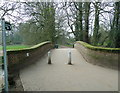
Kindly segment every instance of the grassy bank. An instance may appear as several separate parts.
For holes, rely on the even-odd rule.
[[[71,44],[68,45],[67,43],[66,45],[63,45],[67,47],[73,48],[73,45]]]
[[[7,45],[6,49],[7,47],[7,50],[14,50],[27,48],[31,47],[32,46],[24,45]],[[2,50],[2,46],[0,46],[0,50]]]

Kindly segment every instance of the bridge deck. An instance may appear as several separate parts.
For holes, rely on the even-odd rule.
[[[20,73],[20,77],[25,91],[117,91],[118,89],[118,71],[97,66],[86,62],[79,52],[75,49],[72,49],[64,48],[62,49],[56,49],[52,50],[52,65],[48,65],[47,62],[47,54],[37,62],[34,64],[21,70]],[[71,50],[72,54],[72,61],[73,65],[69,65],[65,64],[68,62],[68,51]]]

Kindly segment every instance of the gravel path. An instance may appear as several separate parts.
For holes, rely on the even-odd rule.
[[[51,51],[52,55],[52,63],[54,64],[48,65],[47,62],[47,54],[37,62],[34,64],[21,70],[20,72],[20,76],[24,89],[24,91],[118,91],[118,72],[119,71],[110,69],[97,66],[86,62],[79,52],[75,49],[72,49],[65,48],[61,49],[55,49]],[[67,65],[68,59],[68,53],[70,49],[72,53],[72,61],[73,65]]]

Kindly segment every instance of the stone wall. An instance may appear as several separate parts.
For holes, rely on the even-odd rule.
[[[7,51],[8,59],[8,72],[13,74],[14,73],[18,73],[19,70],[25,67],[26,67],[31,64],[36,62],[36,61],[40,59],[40,57],[46,53],[48,51],[53,48],[53,46],[51,42],[44,42],[40,44],[39,44],[27,49],[17,50]]]
[[[80,42],[76,42],[74,46],[75,46],[76,49],[80,52],[87,62],[89,62],[95,65],[97,65],[110,68],[114,69],[118,69],[118,63],[119,59],[118,61],[118,56],[120,56],[120,54],[119,49],[112,50],[112,51],[108,49],[107,50],[103,49],[98,49],[96,48],[95,50],[93,45],[92,48],[89,48],[88,45],[85,45],[87,46],[83,45],[83,41],[82,43]]]

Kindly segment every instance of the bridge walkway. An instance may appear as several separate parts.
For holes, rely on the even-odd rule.
[[[50,65],[47,64],[47,54],[42,57],[39,61],[32,65],[21,70],[20,72],[20,76],[24,89],[24,91],[118,91],[118,72],[119,71],[106,68],[101,67],[87,63],[80,53],[75,49],[71,48],[62,48],[58,49],[55,49],[51,50],[51,56],[52,64]],[[73,65],[69,65],[67,64],[68,60],[68,54],[69,50],[71,51],[72,55],[72,61]]]

